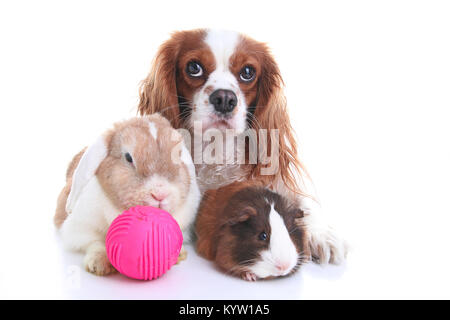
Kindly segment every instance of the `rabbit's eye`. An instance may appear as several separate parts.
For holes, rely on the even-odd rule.
[[[133,163],[133,160],[130,154],[128,153],[125,154],[125,158],[129,163]]]

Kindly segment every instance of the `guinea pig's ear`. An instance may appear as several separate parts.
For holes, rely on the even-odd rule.
[[[107,146],[104,137],[100,136],[92,145],[88,147],[82,156],[73,174],[72,181],[71,189],[66,203],[66,211],[69,215],[71,213],[74,207],[84,188],[93,177],[94,177],[98,167],[102,161],[106,158],[107,154]]]
[[[304,211],[302,209],[298,208],[297,207],[294,211],[294,217],[297,218],[303,218],[304,216]]]
[[[233,225],[246,221],[252,217],[257,215],[257,212],[255,208],[248,206],[249,207],[245,207],[243,210],[239,210],[236,215],[231,218],[228,222],[229,225]]]

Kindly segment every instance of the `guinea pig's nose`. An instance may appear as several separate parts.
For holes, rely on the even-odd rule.
[[[210,103],[213,104],[216,111],[221,113],[224,114],[231,112],[235,107],[237,104],[237,98],[236,94],[232,91],[230,90],[218,89],[211,94],[209,98]]]
[[[279,271],[283,272],[289,269],[290,266],[289,263],[282,262],[278,262],[277,264],[276,262],[276,267]]]
[[[159,191],[155,191],[157,192],[152,192],[151,195],[155,200],[159,201],[163,201],[168,195],[168,193]]]

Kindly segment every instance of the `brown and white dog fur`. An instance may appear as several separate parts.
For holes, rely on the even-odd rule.
[[[316,212],[319,207],[307,194],[302,186],[302,178],[307,175],[298,157],[295,135],[288,116],[286,100],[283,91],[283,83],[278,66],[266,45],[236,32],[199,29],[173,33],[170,39],[163,43],[157,53],[149,74],[142,84],[140,91],[140,101],[138,109],[141,115],[159,112],[167,118],[175,128],[184,128],[193,133],[197,130],[196,123],[201,123],[201,130],[204,135],[210,130],[232,131],[235,136],[242,135],[248,128],[273,130],[277,129],[279,133],[277,141],[273,141],[272,136],[268,138],[266,147],[269,152],[275,144],[279,149],[279,162],[278,169],[274,174],[266,175],[262,173],[266,165],[261,162],[254,164],[239,164],[235,163],[215,164],[195,163],[200,189],[204,191],[219,188],[237,181],[258,179],[278,193],[296,202],[305,213],[305,223],[310,235],[309,243],[313,260],[320,263],[339,263],[344,260],[347,252],[347,246],[326,223],[321,222],[320,214]],[[235,143],[234,137],[225,137],[224,146]],[[194,140],[194,159],[196,150],[201,150]],[[237,148],[237,152],[248,152],[247,147],[244,151]]]

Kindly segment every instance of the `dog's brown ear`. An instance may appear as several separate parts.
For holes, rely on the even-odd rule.
[[[308,177],[308,174],[299,159],[297,152],[297,145],[294,130],[291,125],[288,113],[287,104],[283,89],[284,85],[278,65],[267,47],[263,43],[260,50],[262,70],[262,73],[258,83],[258,94],[255,102],[254,111],[255,123],[258,124],[258,129],[268,129],[266,148],[266,154],[279,151],[279,158],[278,169],[275,174],[267,175],[263,174],[264,166],[261,161],[253,168],[252,176],[265,176],[267,185],[273,185],[275,177],[280,177],[286,188],[296,194],[306,195],[301,187],[302,182],[304,177]],[[277,129],[278,136],[272,137],[270,133]]]
[[[255,114],[257,115],[262,113],[266,108],[270,104],[275,100],[279,99],[283,99],[284,96],[282,90],[284,83],[278,66],[267,45],[263,43],[259,43],[260,48],[258,53],[261,64],[261,75],[258,81],[258,90],[255,105]]]
[[[175,35],[161,45],[153,61],[151,69],[146,79],[142,81],[139,91],[140,97],[140,101],[138,107],[138,111],[140,115],[146,115],[158,112],[170,121],[173,127],[179,128],[179,110],[176,83],[176,69],[179,50],[179,42]]]

